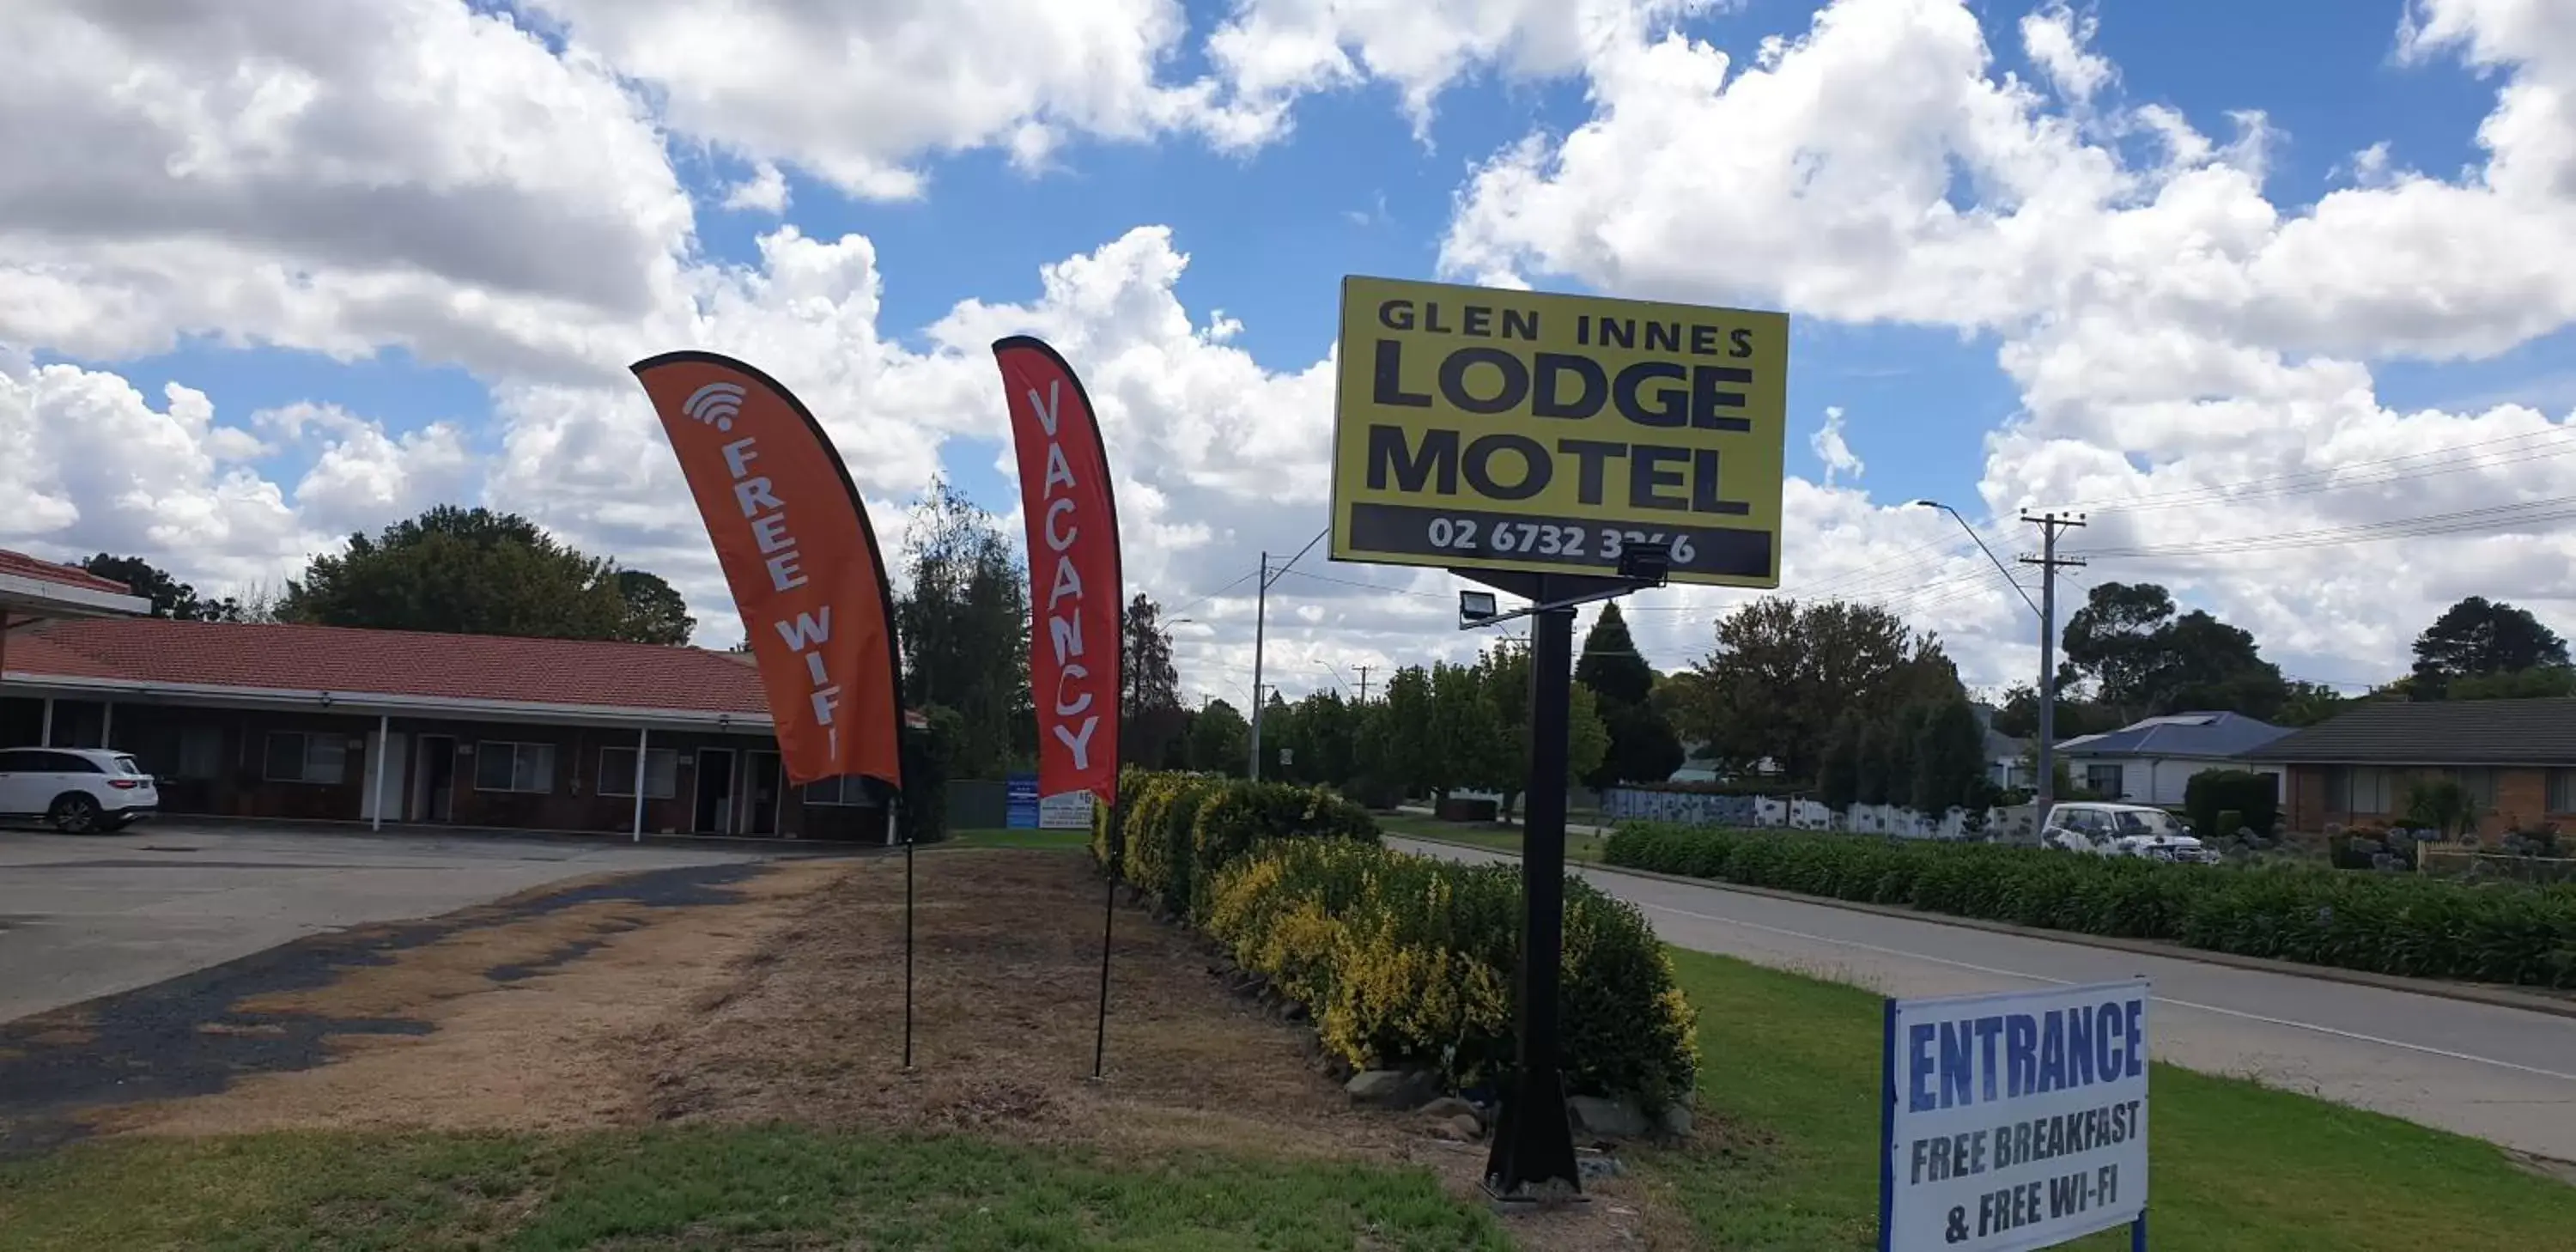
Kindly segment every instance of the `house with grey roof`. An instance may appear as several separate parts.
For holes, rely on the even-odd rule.
[[[2328,824],[2389,824],[2406,816],[2414,784],[2431,779],[2455,779],[2469,794],[2483,838],[2549,823],[2576,821],[2576,698],[2415,702],[2382,699],[2364,702],[2329,720],[2267,742],[2248,754],[2249,761],[2285,772],[2284,818],[2296,830],[2316,831]]]
[[[2068,739],[2056,744],[2056,757],[2065,763],[2072,781],[2102,797],[2131,803],[2170,806],[2182,805],[2190,776],[2208,769],[2240,768],[2281,775],[2281,766],[2250,764],[2238,758],[2292,733],[2289,729],[2231,712],[2197,711],[2150,717],[2114,731]]]
[[[1988,779],[1999,787],[2028,789],[2035,784],[2036,770],[2028,760],[2031,739],[2002,734],[1994,728],[1993,720],[1998,710],[1989,703],[1978,701],[1971,704],[1984,739],[1983,755]]]

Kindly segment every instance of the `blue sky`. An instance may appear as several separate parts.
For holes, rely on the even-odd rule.
[[[2087,504],[2442,449],[2532,425],[2500,404],[2576,409],[2576,305],[2554,299],[2568,258],[2526,258],[2576,207],[2483,189],[2478,129],[2510,81],[2562,89],[2533,0],[2413,0],[2456,37],[2416,61],[2401,56],[2402,0],[2093,0],[1962,0],[1994,61],[1978,76],[1944,0],[1843,0],[1835,35],[1798,49],[1770,87],[1710,97],[1702,57],[1653,55],[1626,29],[1585,46],[1545,0],[1195,0],[1183,30],[1129,38],[1158,0],[1003,0],[917,13],[747,0],[717,29],[681,0],[470,0],[571,32],[579,54],[557,58],[443,0],[381,0],[354,13],[339,62],[283,14],[209,25],[207,39],[250,32],[229,60],[126,39],[114,11],[63,19],[133,56],[74,59],[56,112],[98,148],[147,131],[153,142],[17,174],[52,181],[64,218],[0,240],[0,283],[68,273],[94,302],[45,286],[0,313],[0,337],[133,385],[145,399],[100,446],[183,447],[160,392],[172,381],[206,392],[224,426],[288,404],[334,404],[398,437],[436,423],[463,432],[468,467],[437,439],[389,451],[349,426],[274,444],[242,480],[221,450],[165,477],[84,473],[103,458],[57,439],[14,484],[53,499],[7,541],[50,553],[128,544],[206,582],[266,581],[301,566],[324,532],[377,524],[459,491],[527,512],[594,552],[672,574],[710,622],[730,620],[712,563],[637,438],[651,419],[612,362],[689,333],[792,376],[798,353],[850,367],[811,392],[883,492],[913,491],[933,465],[998,514],[1014,505],[978,363],[930,355],[927,329],[967,300],[1040,317],[1089,351],[1168,366],[1115,394],[1139,457],[1120,467],[1172,510],[1130,547],[1166,602],[1187,602],[1320,524],[1321,393],[1297,377],[1330,350],[1343,274],[1436,278],[1453,228],[1488,263],[1561,291],[1586,289],[1551,262],[1674,294],[1755,291],[1794,301],[1787,458],[1792,484],[1791,591],[1878,601],[1959,643],[1981,677],[2027,672],[2036,659],[2019,603],[1954,527],[1903,502],[1928,496],[1985,519],[1982,497]],[[2575,598],[2540,541],[2525,548],[2427,548],[2403,598],[2366,579],[2299,596],[2354,566],[2320,548],[2265,561],[2165,553],[2087,576],[2164,579],[2295,665],[2339,675],[2385,671],[2445,595]],[[326,79],[332,117],[305,118],[306,179],[170,181],[168,155],[258,137],[263,118],[118,103],[117,83],[167,82],[175,100],[219,99],[279,64]],[[488,268],[414,274],[389,229],[453,233],[484,263],[525,264],[527,243],[682,273],[633,306],[519,303],[479,285]],[[2236,515],[2240,525],[2291,533],[2552,493],[2545,460],[2519,471],[2293,499]],[[900,368],[832,355],[852,321],[857,258],[820,245],[797,253],[821,296],[762,303],[757,240],[789,224],[814,241],[866,236],[882,293],[874,331],[909,352]],[[1314,648],[1349,662],[1465,646],[1428,640],[1432,575],[1408,599],[1310,586]],[[1684,29],[1745,68],[1815,19],[1813,0],[1713,0]],[[1287,92],[1288,133],[1237,152],[1216,143],[1309,47],[1338,48],[1371,72]],[[1697,656],[1730,595],[1671,592],[1639,604],[1659,663]],[[245,203],[274,220],[352,179],[392,188],[389,210],[306,224],[313,238],[240,227]],[[2067,24],[2115,77],[2089,94],[2026,49],[2024,19]],[[763,57],[822,71],[745,81],[703,50],[711,32],[754,31]],[[81,200],[152,187],[172,198],[126,238],[82,219]],[[786,214],[724,207],[757,152],[775,157],[792,194]],[[2211,519],[2169,512],[2086,536],[2113,546],[2189,544]],[[1210,56],[1212,33],[1258,17],[1307,33],[1240,62]],[[259,344],[361,340],[457,352],[485,374],[384,348],[352,361]],[[823,178],[901,166],[925,178],[917,199],[857,199]],[[1247,660],[1250,606],[1224,607],[1198,661],[1217,670]],[[1526,141],[1545,154],[1587,123],[1604,131],[1566,162],[1478,181]],[[1225,318],[1254,365],[1167,334],[1173,301],[1200,328]],[[1969,167],[2071,193],[2030,213],[1972,182]],[[2150,107],[2168,111],[2221,152],[2171,165]],[[909,54],[942,22],[995,46],[982,61]],[[1831,408],[1864,471],[1832,475],[1810,441]],[[506,420],[546,461],[505,462],[493,390],[534,399]],[[1075,303],[1044,306],[1041,267],[1093,258]],[[177,331],[180,347],[138,359],[65,356],[62,344],[154,343]],[[1464,72],[1385,61],[1433,34],[1451,41]],[[486,217],[457,186],[489,175],[527,207]],[[1028,127],[1058,143],[1034,173],[1007,154]],[[2284,241],[2324,196],[2366,209]],[[1417,134],[1401,84],[1446,81]],[[1167,292],[1168,258],[1140,226],[1166,225],[1189,267]],[[2523,168],[2548,171],[2554,131],[2525,127]],[[2248,126],[2260,126],[2260,200],[2239,181]],[[1747,191],[1655,175],[1740,167]],[[735,307],[686,321],[683,292],[716,290]],[[2168,267],[2139,240],[2215,243]],[[1542,208],[1519,220],[1493,187],[1534,187]],[[1665,145],[1707,165],[1613,165]],[[654,218],[676,176],[695,219]],[[2421,344],[2470,345],[2477,360],[2412,358]],[[210,516],[231,528],[220,553],[191,538]],[[1504,69],[1529,49],[1551,67],[1534,79]],[[2006,553],[2031,538],[2008,520],[1994,527]],[[1921,322],[1834,321],[1894,308]],[[411,139],[342,151],[347,134]],[[2273,356],[2325,342],[2337,359]],[[2170,199],[2105,202],[2126,185]],[[1408,575],[1344,569],[1380,588]],[[2034,104],[1994,94],[2010,74]],[[2501,68],[2467,66],[2472,41]]]
[[[920,347],[918,331],[962,299],[1021,300],[1035,296],[1040,265],[1090,249],[1140,223],[1168,223],[1192,262],[1179,294],[1202,317],[1219,310],[1245,325],[1236,341],[1270,369],[1299,369],[1323,355],[1334,333],[1336,277],[1344,272],[1430,276],[1455,195],[1474,166],[1535,128],[1561,134],[1589,116],[1579,81],[1514,82],[1487,71],[1442,94],[1426,143],[1401,124],[1397,91],[1383,83],[1301,100],[1290,139],[1237,157],[1198,143],[1074,141],[1033,177],[990,149],[925,160],[930,192],[911,203],[854,202],[790,170],[795,220],[811,236],[861,232],[876,243],[885,277],[883,332]],[[2261,108],[2284,137],[2272,150],[2270,193],[2286,209],[2348,184],[2351,152],[2386,140],[2396,164],[2444,175],[2478,158],[2472,136],[2497,87],[2449,61],[2401,66],[2394,55],[2400,6],[2375,0],[2162,0],[2098,5],[2096,49],[2121,68],[2120,98],[2168,103],[2214,136],[2225,136],[2229,111]],[[2016,392],[1994,365],[1995,342],[1936,328],[1837,325],[1806,319],[1793,340],[1791,471],[1814,479],[1824,471],[1805,441],[1827,404],[1841,406],[1874,496],[1969,498],[1983,458],[1980,437],[2015,413]],[[401,432],[438,420],[477,422],[488,404],[482,387],[460,369],[420,367],[395,349],[353,364],[297,352],[201,344],[116,367],[147,391],[180,378],[234,415],[300,400],[338,403]],[[2570,338],[2560,335],[2475,366],[2397,363],[2387,375],[2388,400],[2403,407],[2542,391],[2571,399]],[[768,216],[721,209],[722,190],[748,167],[700,153],[678,163],[698,196],[700,245],[711,258],[747,263]],[[1751,0],[1686,28],[1744,61],[1769,34],[1802,30],[1815,5]],[[958,441],[942,457],[954,479],[988,505],[1007,507],[1008,486],[990,464],[997,445]],[[2015,30],[2023,5],[1983,4],[1980,13],[2001,68],[2032,78]],[[258,466],[268,477],[292,482],[311,453],[290,450]],[[1220,19],[1223,5],[1192,4],[1194,29]]]

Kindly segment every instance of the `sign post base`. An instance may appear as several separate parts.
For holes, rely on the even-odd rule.
[[[1565,810],[1574,609],[1560,606],[1533,613],[1528,768],[1522,827],[1525,910],[1518,981],[1517,1066],[1501,1108],[1485,1173],[1484,1189],[1498,1200],[1549,1203],[1580,1195],[1581,1186],[1562,1080],[1559,1050],[1559,994],[1563,940]],[[1574,580],[1544,575],[1497,575],[1481,572],[1461,575],[1541,603],[1581,593]]]

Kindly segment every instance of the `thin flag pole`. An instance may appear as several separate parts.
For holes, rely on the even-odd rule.
[[[915,914],[914,858],[914,842],[910,829],[901,831],[905,860],[905,911],[904,924],[905,964],[903,1046],[902,1068],[907,1071],[913,1069]],[[897,825],[897,800],[889,799],[889,826]]]
[[[1094,1081],[1105,1078],[1105,1038],[1118,871],[1123,835],[1117,806],[1113,803],[1108,810],[1108,837],[1105,845],[1109,853],[1109,863],[1103,867],[1105,884],[1103,935],[1099,976],[1099,993],[1096,1025]]]

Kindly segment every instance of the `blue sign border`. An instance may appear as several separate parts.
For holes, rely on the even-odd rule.
[[[1881,1127],[1877,1150],[1880,1162],[1878,1238],[1876,1245],[1878,1252],[1892,1252],[1894,1183],[1894,1146],[1898,1093],[1897,1076],[1899,997],[1883,997]],[[2130,1227],[2132,1252],[2148,1252],[2148,1214],[2144,1207]],[[2020,993],[1992,992],[1954,996],[1922,998],[1958,1001],[2009,997]]]

